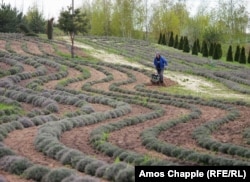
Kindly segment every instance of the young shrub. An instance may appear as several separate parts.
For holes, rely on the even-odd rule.
[[[83,172],[85,171],[85,168],[87,165],[88,164],[95,161],[96,160],[90,157],[87,156],[83,158],[77,163],[76,168],[78,171]]]
[[[115,179],[114,181],[125,182],[130,182],[135,181],[135,175],[134,173],[135,171],[133,167],[127,167],[119,171],[117,175],[116,174]]]
[[[42,180],[43,176],[44,176],[49,173],[50,169],[47,167],[39,165],[33,165],[33,166],[25,170],[23,174],[24,177],[29,180],[30,179],[38,182]]]
[[[18,121],[22,124],[24,128],[26,128],[34,126],[34,123],[29,119],[31,118],[24,117],[22,119],[21,117]]]
[[[105,164],[103,165],[97,169],[96,168],[95,176],[101,178],[103,178],[105,173],[108,169],[110,166],[109,164]]]
[[[72,159],[78,156],[82,156],[83,155],[82,152],[79,151],[74,149],[70,149],[68,152],[64,153],[60,159],[60,162],[64,165],[71,165]]]
[[[80,176],[72,175],[68,177],[61,181],[64,182],[100,182],[100,180],[93,177],[87,176],[82,176],[84,177]]]
[[[6,149],[3,145],[1,148],[0,146],[0,158],[1,158],[5,156],[11,155],[15,155],[15,154],[11,149],[7,148]]]
[[[8,155],[10,156],[4,156],[1,160],[0,164],[1,168],[11,173],[15,174],[20,175],[28,168],[32,165],[32,163],[28,161],[29,160],[23,157],[12,155]]]
[[[45,109],[52,113],[56,113],[59,112],[59,108],[57,104],[53,103],[52,103],[48,105],[47,105]]]
[[[65,168],[59,168],[51,170],[48,174],[43,177],[42,181],[45,182],[60,182],[66,178],[70,176],[75,174],[76,173],[72,170]]]
[[[107,168],[103,176],[106,179],[112,181],[114,181],[115,175],[119,173],[119,171],[120,171],[128,166],[128,164],[123,162],[118,162],[120,163],[115,163],[111,164],[109,168]]]
[[[94,161],[86,165],[85,169],[85,173],[89,174],[93,176],[94,176],[98,168],[102,167],[102,166],[106,165],[106,163],[102,161]]]

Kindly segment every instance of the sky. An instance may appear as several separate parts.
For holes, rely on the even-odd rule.
[[[0,3],[5,2],[3,3],[9,4],[9,3],[14,7],[15,7],[20,11],[26,13],[29,7],[31,7],[36,4],[38,6],[39,10],[41,10],[45,17],[43,18],[48,19],[49,19],[53,17],[57,19],[63,7],[65,9],[72,4],[72,0],[0,0]],[[211,7],[219,0],[185,0],[187,4],[187,7],[191,14],[191,16],[195,14],[197,9],[202,2],[202,4],[207,3],[207,7]],[[75,8],[80,7],[83,3],[87,1],[92,1],[90,0],[74,0]],[[245,0],[247,7],[249,14],[250,12],[250,0]],[[157,2],[157,0],[148,0],[152,2]]]

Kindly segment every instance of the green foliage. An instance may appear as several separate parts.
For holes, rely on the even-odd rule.
[[[22,32],[26,34],[30,33],[31,31],[26,24],[22,23],[18,25],[18,27],[20,30]]]
[[[31,31],[37,34],[40,33],[45,33],[45,24],[46,24],[42,14],[43,13],[39,12],[38,7],[35,6],[30,8],[29,9],[27,13],[24,17],[24,22],[27,24]]]
[[[50,169],[47,167],[39,165],[34,165],[31,167],[26,169],[23,174],[24,177],[29,180],[30,179],[36,181],[41,181],[44,176],[49,173]]]
[[[198,39],[196,39],[197,51],[201,53],[202,53],[202,51],[200,45],[200,40]]]
[[[74,34],[81,33],[87,33],[88,31],[88,25],[89,21],[86,17],[86,14],[82,13],[81,13],[80,9],[75,9],[73,15],[72,12],[72,8],[70,7],[69,6],[68,10],[61,11],[60,14],[58,21],[58,27],[63,31],[66,33]]]
[[[71,41],[71,57],[74,58],[74,40],[75,36],[77,33],[81,33],[83,34],[88,32],[88,27],[89,21],[85,13],[81,13],[80,9],[79,8],[77,9],[72,13],[72,7],[68,7],[68,10],[64,10],[60,12],[60,15],[58,21],[58,27],[63,31],[68,34],[69,33]]]
[[[168,45],[169,47],[173,47],[174,45],[174,36],[172,31],[171,31],[169,40]]]
[[[236,50],[234,57],[234,61],[239,62],[240,54],[240,47],[241,46],[237,45]]]
[[[86,165],[85,169],[85,173],[86,173],[90,175],[94,176],[95,174],[99,167],[100,168],[105,165],[106,165],[106,163],[102,161],[96,161],[98,160],[94,161]]]
[[[242,47],[241,50],[239,59],[239,63],[244,64],[246,64],[246,60],[245,47]]]
[[[167,35],[163,34],[162,39],[162,45],[166,45],[167,44],[166,41],[166,36]]]
[[[189,38],[185,36],[184,38],[183,47],[183,52],[189,53],[190,51],[189,43],[188,39]]]
[[[178,46],[179,51],[180,50],[183,50],[183,46],[184,40],[183,36],[181,36],[180,42]]]
[[[226,60],[230,62],[234,61],[233,60],[233,54],[232,49],[232,45],[230,45],[228,49]]]
[[[209,51],[209,56],[213,57],[214,56],[214,52],[216,44],[217,43],[210,42]]]
[[[194,55],[198,55],[198,50],[197,41],[194,41],[192,49],[192,54]]]
[[[0,158],[1,158],[8,155],[14,155],[14,153],[11,149],[3,147],[0,147]]]
[[[250,50],[249,48],[248,55],[248,61],[247,61],[250,65]]]
[[[8,157],[13,159],[9,165],[8,169],[7,167],[8,172],[12,173],[13,174],[21,175],[26,169],[32,166],[32,164],[28,159],[21,157],[14,156],[10,156]]]
[[[213,53],[213,59],[217,60],[221,58],[222,54],[221,44],[219,43],[215,44],[215,45]]]
[[[161,44],[162,40],[162,33],[160,31],[159,39],[158,40],[158,44]]]
[[[44,175],[43,182],[61,182],[63,179],[68,177],[74,174],[75,172],[72,170],[65,168],[58,168],[51,170],[45,177]]]
[[[16,26],[21,23],[23,18],[23,14],[18,12],[16,8],[12,8],[10,4],[8,5],[7,5],[4,3],[0,5],[0,32],[8,32],[6,33],[14,32],[18,32],[17,28]]]
[[[202,53],[203,57],[208,57],[209,56],[208,51],[207,42],[205,41],[203,41],[202,46]]]
[[[47,36],[49,40],[53,39],[53,24],[54,18],[51,18],[51,19],[47,21]]]
[[[174,48],[176,48],[177,49],[179,44],[178,35],[176,34],[174,42]]]

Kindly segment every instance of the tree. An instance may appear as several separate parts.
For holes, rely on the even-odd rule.
[[[201,52],[200,42],[198,38],[196,41],[197,49],[198,52]]]
[[[221,26],[225,33],[229,35],[231,40],[235,39],[241,34],[245,34],[245,30],[248,24],[248,14],[244,0],[220,0],[218,6],[217,14],[216,11],[214,14],[218,17],[216,17]]]
[[[210,42],[209,51],[209,56],[213,56],[214,54],[215,46],[216,44],[212,42]]]
[[[192,49],[192,55],[198,55],[197,41],[194,41]]]
[[[174,39],[173,32],[171,31],[169,40],[168,45],[169,47],[173,47],[174,45]]]
[[[184,39],[183,41],[183,36],[181,36],[180,42],[178,46],[179,51],[180,50],[183,50],[183,45]]]
[[[232,46],[230,45],[228,49],[226,60],[230,62],[234,61],[233,60],[233,57]]]
[[[250,65],[250,50],[249,48],[248,57],[248,62]]]
[[[236,50],[234,57],[234,61],[235,61],[239,62],[240,52],[240,47],[241,46],[237,45]]]
[[[27,13],[24,17],[24,20],[25,22],[28,26],[31,31],[35,33],[45,33],[45,28],[46,22],[44,18],[43,17],[42,12],[41,14],[36,6],[33,7],[29,8],[28,12]]]
[[[205,41],[203,41],[202,46],[202,53],[203,57],[208,57],[208,51],[207,42]]]
[[[219,50],[219,44],[215,44],[214,50],[213,53],[213,57],[212,55],[213,59],[218,60],[219,58],[219,53],[220,55]]]
[[[178,46],[178,42],[179,44],[178,38],[178,34],[176,34],[174,42],[174,48],[176,48],[177,50]]]
[[[88,24],[89,22],[87,18],[85,13],[81,13],[79,8],[72,12],[72,7],[68,7],[68,10],[62,10],[60,13],[60,15],[58,21],[58,27],[66,33],[67,33],[70,35],[71,45],[71,55],[73,59],[74,57],[74,39],[76,34],[79,33],[87,33],[88,31]]]
[[[162,41],[162,45],[166,45],[166,38],[165,34],[163,34]]]
[[[134,17],[136,9],[136,4],[135,0],[115,0],[113,11],[111,18],[111,28],[112,32],[115,32],[115,35],[118,36],[127,37],[131,37],[134,33]]]
[[[53,24],[54,18],[50,18],[52,19],[48,20],[47,25],[47,36],[49,40],[53,39]]]
[[[160,33],[159,40],[158,39],[158,44],[162,44],[162,33]]]
[[[112,5],[111,0],[94,0],[93,2],[92,0],[92,5],[91,10],[92,8],[91,29],[91,34],[96,35],[102,36],[104,35],[106,36],[111,35],[111,15]]]
[[[187,37],[185,35],[183,43],[184,48],[183,46],[183,52],[189,53],[190,51],[189,42]]]
[[[245,51],[245,47],[242,47],[241,49],[239,61],[241,64],[246,64],[246,58]]]
[[[11,8],[11,5],[5,5],[3,2],[0,7],[0,32],[10,32],[8,33],[14,32],[18,32],[17,25],[18,25],[22,22],[23,18],[23,14],[18,12],[16,8]]]

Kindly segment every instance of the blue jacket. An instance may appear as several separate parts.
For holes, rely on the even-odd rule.
[[[164,69],[166,65],[167,67],[168,65],[168,60],[162,56],[160,56],[159,63],[159,65],[158,65],[156,56],[154,59],[154,64],[156,69]]]

